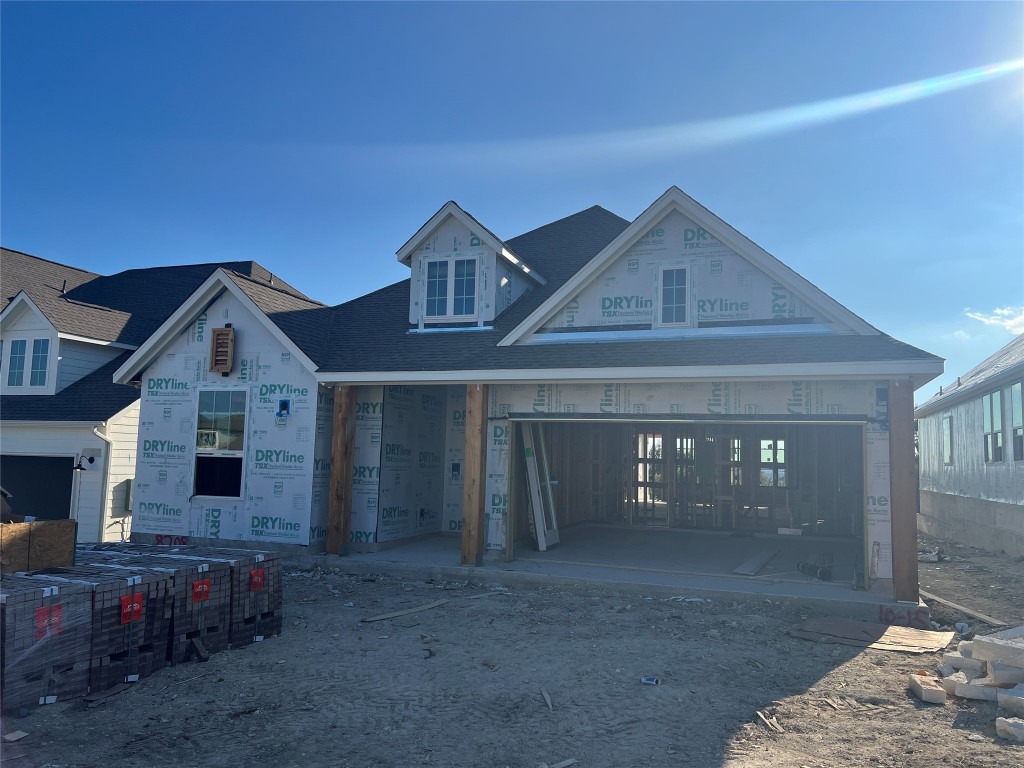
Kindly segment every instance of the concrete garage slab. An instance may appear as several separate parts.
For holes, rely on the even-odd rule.
[[[583,525],[561,530],[561,544],[543,553],[519,547],[512,562],[488,560],[480,567],[459,565],[459,538],[440,535],[430,536],[373,553],[358,553],[343,557],[328,555],[286,557],[294,566],[338,568],[350,573],[380,573],[501,585],[512,588],[523,585],[583,585],[610,591],[650,595],[740,599],[761,598],[813,604],[836,615],[865,620],[927,628],[929,619],[926,605],[901,602],[853,588],[854,564],[858,561],[860,542],[845,540],[818,540],[779,536],[738,537],[697,532],[658,531],[597,525]],[[825,551],[834,555],[833,581],[825,582],[810,578],[797,570],[797,562],[810,561]],[[756,576],[735,575],[732,570],[765,549],[778,551]]]

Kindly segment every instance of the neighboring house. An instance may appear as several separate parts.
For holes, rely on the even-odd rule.
[[[1024,412],[1021,393],[1024,380],[1024,338],[1022,334],[916,409],[918,424],[920,478],[920,503],[919,528],[927,534],[1017,556],[1024,555]]]
[[[139,464],[133,536],[157,541],[226,539],[311,546],[333,552],[375,548],[437,532],[456,533],[452,554],[466,564],[513,556],[518,542],[555,535],[555,526],[591,522],[658,530],[681,529],[815,536],[848,542],[860,551],[867,588],[903,600],[917,600],[913,391],[942,372],[942,360],[877,330],[674,187],[631,223],[596,206],[504,242],[452,201],[445,205],[397,251],[411,278],[330,309],[277,300],[225,271],[214,274],[118,370],[114,379],[142,387]],[[194,339],[202,322],[204,330],[234,338],[233,359],[215,359]]]
[[[79,541],[91,541],[126,538],[130,525],[130,503],[137,448],[139,397],[137,389],[112,382],[114,372],[143,341],[213,272],[223,266],[269,284],[274,277],[252,261],[128,270],[108,277],[3,248],[0,260],[0,478],[12,495],[13,512],[43,519],[77,519]]]

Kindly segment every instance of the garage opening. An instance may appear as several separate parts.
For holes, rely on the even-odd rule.
[[[0,459],[0,483],[11,495],[11,509],[14,514],[33,516],[40,520],[70,519],[74,461],[73,457],[61,457],[2,455]]]
[[[729,546],[722,538],[767,537],[804,542],[808,564],[835,558],[835,550],[847,553],[847,576],[854,580],[861,564],[864,533],[864,427],[858,423],[802,423],[543,421],[542,426],[557,522],[562,529],[595,524],[635,530],[719,534],[717,547]],[[516,448],[510,502],[514,519],[517,557],[537,547],[530,503],[529,479],[523,449]],[[519,422],[515,441],[522,447],[522,430],[530,421]],[[825,547],[807,542],[833,542]]]

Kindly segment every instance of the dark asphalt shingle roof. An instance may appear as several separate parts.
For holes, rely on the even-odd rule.
[[[1024,334],[1021,334],[966,373],[960,376],[955,384],[945,388],[918,407],[914,414],[918,416],[923,416],[964,399],[977,397],[987,385],[996,386],[996,382],[1012,376],[1024,376]]]
[[[55,395],[14,395],[0,396],[0,411],[3,421],[67,421],[98,422],[105,421],[138,399],[139,393],[136,387],[112,383],[113,374],[128,358],[131,353],[127,352],[70,385]]]
[[[253,261],[242,261],[134,269],[106,276],[68,267],[17,251],[5,249],[0,254],[0,280],[5,305],[22,289],[61,333],[139,346],[218,268],[230,270],[258,283],[271,284],[281,293],[303,299],[307,297]]]

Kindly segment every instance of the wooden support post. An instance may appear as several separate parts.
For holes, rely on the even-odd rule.
[[[332,450],[326,550],[328,554],[348,555],[349,551],[349,540],[351,533],[352,492],[356,401],[356,387],[340,385],[334,387]]]
[[[481,565],[484,548],[484,501],[485,489],[487,409],[487,386],[482,384],[467,384],[464,471],[464,488],[462,518],[461,563],[465,565]]]
[[[919,602],[918,562],[917,557],[917,482],[914,452],[913,385],[909,378],[890,381],[889,404],[889,422],[890,499],[892,538],[893,579],[894,596],[898,601]]]

